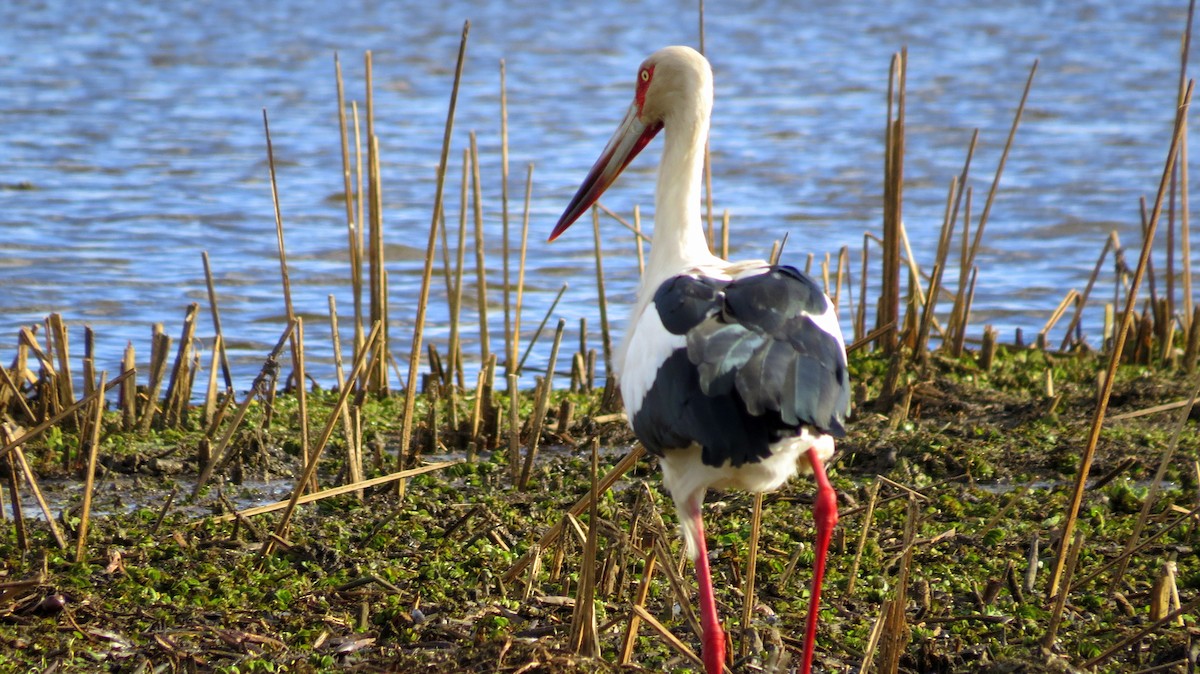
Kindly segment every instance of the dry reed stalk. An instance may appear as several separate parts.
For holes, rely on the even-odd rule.
[[[1068,325],[1059,350],[1066,350],[1071,342],[1072,335],[1080,323],[1083,310],[1110,250],[1115,250],[1119,248],[1119,243],[1115,229],[1107,238],[1083,292],[1077,304],[1071,320]]]
[[[1070,589],[1074,589],[1085,586],[1125,560],[1147,548],[1165,534],[1200,515],[1200,505],[1191,510],[1184,512],[1177,518],[1161,527],[1131,550],[1123,551],[1119,556],[1075,583]]]
[[[171,341],[169,336],[162,332],[162,324],[155,323],[153,332],[149,378],[146,394],[145,404],[137,431],[144,433],[149,431],[158,410],[159,393],[165,374],[165,365],[169,353]]]
[[[1127,304],[1116,336],[1105,378],[1102,385],[1087,444],[1081,461],[1071,502],[1064,527],[1063,540],[1069,539],[1073,533],[1090,469],[1098,443],[1125,340],[1136,306],[1137,294],[1150,257],[1155,233],[1177,152],[1178,143],[1184,127],[1182,121],[1190,106],[1192,87],[1190,81],[1184,102],[1177,111],[1171,142],[1151,217],[1138,262],[1127,298]],[[1059,589],[1059,583],[1066,560],[1066,546],[1060,546],[1047,592],[1047,597],[1054,597]]]
[[[449,294],[450,328],[448,359],[448,375],[452,379],[455,374],[462,372],[460,340],[461,306],[462,298],[466,234],[466,221],[468,209],[469,175],[472,159],[469,149],[463,149],[462,180],[460,190],[460,213],[455,263]],[[459,388],[464,385],[460,374],[458,380]],[[447,384],[451,383],[449,378]]]
[[[1070,289],[1065,295],[1039,332],[1037,338],[1037,342],[1042,349],[1045,349],[1047,336],[1054,326],[1062,317],[1073,302],[1079,306],[1082,295],[1076,289]],[[1067,337],[1071,336],[1068,331]]]
[[[594,204],[601,212],[608,216],[634,234],[639,241],[648,242],[652,239],[642,232],[640,226],[640,208],[636,206],[634,208],[635,214],[639,219],[636,223],[631,223],[612,210],[608,208],[602,203],[598,201]]]
[[[952,354],[956,357],[961,356],[965,347],[966,335],[966,330],[972,308],[978,273],[978,266],[973,266],[970,271],[969,278],[966,288],[966,295],[962,310],[960,323],[961,329],[956,332],[952,341]]]
[[[514,372],[506,376],[509,401],[508,421],[509,425],[509,454],[508,459],[510,478],[515,487],[520,477],[520,424],[519,409],[520,403],[519,376]]]
[[[741,623],[742,633],[740,641],[740,654],[744,657],[749,653],[749,634],[755,601],[756,588],[755,583],[759,540],[761,531],[763,501],[764,497],[763,491],[755,493],[751,519],[751,532],[743,590],[743,608],[741,616]]]
[[[51,417],[40,423],[35,427],[24,432],[18,437],[8,441],[0,450],[0,459],[19,446],[32,441],[49,428],[61,422],[82,408],[92,403],[102,392],[120,385],[124,381],[131,376],[133,372],[125,372],[108,382],[106,386],[101,386]]]
[[[875,660],[875,656],[887,617],[891,614],[891,607],[892,600],[889,598],[884,598],[881,604],[879,613],[868,637],[868,642],[863,654],[858,674],[865,674],[872,669]]]
[[[441,470],[464,462],[460,459],[456,459],[422,466],[381,476],[322,490],[318,492],[305,494],[296,499],[296,505],[301,505],[353,492],[360,492],[369,488]],[[246,509],[218,516],[208,517],[192,522],[192,527],[205,522],[222,523],[278,511],[285,509],[293,502],[289,499]]]
[[[702,659],[643,607],[635,604],[631,609],[639,619],[643,621],[662,637],[665,641],[681,655],[693,663],[697,668],[704,669],[704,663]],[[724,667],[725,672],[729,672],[728,666]],[[669,563],[664,567],[670,567]]]
[[[211,315],[216,336],[220,339],[223,335],[214,283],[207,251],[201,251],[202,259],[205,276],[207,293],[209,301]],[[223,374],[227,392],[233,392],[233,383],[228,359],[222,339],[219,354],[219,363]]]
[[[1148,493],[1143,497],[1141,510],[1127,541],[1109,589],[1110,594],[1116,591],[1123,578],[1132,549],[1136,547],[1140,536],[1149,518],[1151,509],[1155,505],[1162,481],[1178,446],[1179,441],[1185,430],[1192,410],[1200,393],[1200,385],[1193,390],[1189,399],[1180,411],[1174,431],[1167,446],[1161,455],[1159,465],[1149,487]]]
[[[187,376],[187,362],[194,336],[196,319],[199,310],[198,303],[191,303],[187,308],[179,341],[176,355],[164,400],[164,407],[163,426],[169,428],[175,427],[182,419],[182,412],[191,394],[190,389],[182,385]]]
[[[363,465],[361,447],[361,439],[355,432],[355,427],[349,409],[344,409],[342,417],[346,448],[347,473],[349,482],[360,482],[363,478]],[[339,391],[351,384],[345,379],[337,309],[334,294],[329,294],[328,301],[332,344],[337,385]],[[363,494],[360,490],[356,495],[360,500]]]
[[[513,373],[516,362],[516,347],[513,333],[511,291],[510,259],[509,196],[508,190],[509,170],[508,122],[505,60],[501,59],[499,64],[500,84],[501,168],[502,259],[502,268],[505,344],[505,375]]]
[[[1192,285],[1190,231],[1189,174],[1187,134],[1186,130],[1187,120],[1183,122],[1185,129],[1180,142],[1179,175],[1179,192],[1181,196],[1181,222],[1180,226],[1181,240],[1182,286],[1183,300],[1182,321],[1185,339],[1190,339],[1196,328],[1192,317],[1193,309],[1196,305]],[[1186,67],[1188,62],[1195,9],[1195,0],[1190,0],[1188,14],[1180,60],[1180,76],[1178,88],[1180,103],[1186,86]]]
[[[74,400],[73,383],[70,367],[69,342],[68,328],[59,313],[51,313],[48,318],[48,326],[47,337],[53,351],[57,357],[58,364],[57,373],[57,379],[60,401],[64,404],[68,404]]]
[[[522,370],[526,361],[541,335],[548,321],[568,287],[568,283],[564,283],[560,288],[555,298],[546,312],[534,333],[519,362],[517,368],[518,373]]]
[[[15,463],[9,456],[3,463],[4,472],[8,483],[16,543],[17,547],[24,552],[28,552],[30,548],[28,535],[22,503]],[[0,501],[0,509],[4,505]]]
[[[906,73],[907,53],[905,48],[893,55],[890,67],[887,101],[887,116],[885,128],[885,143],[883,237],[884,243],[881,297],[879,305],[876,328],[888,325],[899,326],[900,249],[899,234],[902,221],[902,204],[906,93]],[[891,354],[897,346],[897,331],[893,328],[884,331],[879,344],[885,354]]]
[[[487,366],[481,368],[477,376],[477,383],[474,396],[470,425],[469,446],[472,446],[481,441],[480,434],[480,430],[484,397],[484,392],[487,380]],[[469,451],[468,455],[470,461],[474,461],[475,455],[474,451]]]
[[[958,177],[954,177],[951,181],[942,228],[939,235],[939,240],[931,276],[928,296],[925,302],[921,316],[913,354],[914,358],[928,358],[928,343],[936,309],[938,296],[940,293],[943,273],[948,255],[955,223],[957,203],[962,194]],[[968,164],[974,148],[973,143],[968,155]]]
[[[209,459],[202,468],[195,485],[191,497],[196,498],[207,482],[217,464],[223,457],[225,450],[240,426],[251,404],[257,396],[264,383],[277,372],[279,365],[277,359],[296,328],[296,322],[292,321],[288,324],[277,343],[267,357],[263,366],[248,390],[245,398],[239,406],[224,435],[211,452]]]
[[[365,175],[359,112],[357,102],[351,102],[354,125],[355,145],[356,209],[356,220],[357,238],[353,245],[355,255],[357,259],[357,270],[354,298],[355,317],[354,326],[354,357],[362,349],[365,338],[362,299],[362,271],[363,257],[366,247],[364,222],[365,218],[365,189],[364,185]]]
[[[616,481],[633,467],[641,457],[645,456],[645,448],[638,443],[607,473],[596,488],[599,494],[611,487]],[[531,555],[527,554],[511,565],[502,578],[504,582],[511,583],[524,571],[531,561]],[[556,538],[560,536],[564,526],[564,520],[561,520],[543,533],[537,542],[538,546],[545,548]],[[591,498],[591,491],[568,509],[568,513],[578,515],[588,506]]]
[[[904,551],[900,556],[900,568],[895,583],[895,596],[886,602],[882,617],[884,623],[880,643],[882,647],[880,657],[882,661],[878,670],[884,674],[897,674],[899,667],[899,660],[911,637],[906,617],[908,584],[920,510],[917,500],[910,495],[904,533]]]
[[[1065,590],[1054,595],[1055,603],[1052,609],[1050,622],[1046,632],[1041,642],[1042,649],[1048,651],[1053,647],[1061,621],[1068,594]],[[1079,553],[1082,549],[1084,537],[1081,531],[1076,531],[1069,546],[1060,544],[1060,548],[1064,550],[1064,556],[1067,566],[1064,581],[1064,586],[1069,587],[1073,575],[1075,571]]]
[[[75,556],[76,563],[82,563],[85,557],[87,536],[90,519],[95,476],[100,440],[100,435],[105,405],[105,397],[104,393],[107,389],[107,374],[103,371],[100,376],[100,383],[96,390],[99,394],[94,405],[95,410],[93,416],[90,430],[88,460],[85,476],[85,482],[82,507],[78,529]]]
[[[604,280],[603,259],[599,226],[599,213],[597,209],[593,209],[594,254],[596,263],[596,274],[603,349],[607,376],[611,378],[614,372],[612,361],[612,348],[607,311],[607,304]]]
[[[1127,648],[1167,624],[1187,614],[1200,606],[1200,597],[1197,597],[1133,634],[1121,640],[1100,654],[1083,664],[1081,668],[1085,671],[1091,670],[1105,662],[1115,654]]]
[[[19,387],[4,368],[0,365],[0,381],[8,387],[12,392],[14,400],[17,400],[22,412],[26,417],[28,421],[32,423],[36,422],[36,418],[33,412],[29,407]]]
[[[209,374],[208,383],[205,390],[205,395],[201,421],[202,425],[208,427],[216,416],[218,392],[217,377],[218,368],[214,366],[209,368]],[[221,335],[217,335],[214,339],[212,361],[215,365],[219,361],[219,354],[223,346],[223,339]]]
[[[652,548],[645,553],[642,578],[638,586],[631,608],[628,625],[619,651],[617,665],[622,666],[632,663],[632,657],[641,618],[636,609],[640,608],[644,609],[649,593],[657,561],[656,551]]]
[[[16,464],[19,468],[35,497],[47,523],[50,527],[53,536],[59,548],[63,550],[67,550],[67,544],[64,536],[40,489],[35,476],[28,464],[19,444],[14,446],[8,458],[10,462],[15,460]],[[6,444],[14,440],[7,424],[0,424],[0,441]],[[19,491],[13,489],[10,493],[19,497]]]
[[[847,280],[848,276],[848,246],[842,246],[839,250],[837,260],[834,290],[834,304],[835,312],[840,314],[840,302],[843,285]],[[847,285],[847,292],[852,296],[852,292]],[[848,302],[852,304],[852,297],[849,297]]]
[[[307,484],[313,483],[316,470],[320,456],[325,448],[350,397],[351,387],[345,387],[339,394],[338,399],[330,413],[320,437],[307,461],[304,471],[292,491],[292,495],[275,529],[276,536],[283,538],[290,523],[290,519]],[[365,342],[363,351],[356,357],[349,379],[355,380],[367,365],[367,357],[374,349],[382,331],[381,325],[375,322]],[[267,539],[259,553],[260,558],[270,553],[274,543],[273,539]]]
[[[379,323],[383,326],[381,336],[381,353],[390,355],[390,321],[388,299],[388,273],[385,266],[385,247],[383,237],[383,206],[380,150],[378,136],[371,136],[369,146],[370,162],[368,174],[373,226],[372,237],[373,264],[379,269],[376,279],[377,287],[373,294],[378,298],[378,307]],[[366,373],[376,395],[385,396],[389,391],[387,372],[388,357],[375,360],[377,369]],[[432,266],[432,254],[427,252],[427,268]],[[400,385],[405,386],[401,380]]]
[[[595,613],[596,565],[599,527],[598,502],[599,493],[597,488],[599,477],[599,439],[594,437],[591,446],[591,497],[589,505],[589,519],[586,539],[582,556],[580,561],[579,580],[571,626],[570,643],[574,652],[585,657],[595,658],[600,656],[601,651]]]
[[[41,491],[35,476],[28,463],[19,445],[13,451],[8,460],[12,461],[14,457],[42,512],[46,522],[49,526],[56,543],[60,549],[67,550],[66,540]],[[3,435],[8,439],[8,433]]]
[[[1196,368],[1197,358],[1200,353],[1200,304],[1196,304],[1193,309],[1191,324],[1191,328],[1187,333],[1186,342],[1181,365],[1186,374],[1193,374]]]
[[[859,538],[855,554],[848,577],[847,586],[845,594],[848,596],[852,595],[857,579],[857,573],[868,535],[873,523],[873,516],[881,483],[877,479],[871,486],[862,526],[860,529]]]
[[[339,56],[335,50],[334,59],[337,104],[342,167],[344,201],[348,242],[351,290],[354,303],[355,343],[356,347],[361,342],[362,318],[362,273],[362,248],[359,242],[361,238],[361,220],[356,220],[352,182],[352,172],[349,154],[349,136],[343,79]],[[357,137],[357,114],[355,121]]]
[[[481,355],[481,362],[488,362],[490,354],[490,340],[487,299],[486,256],[483,225],[482,206],[482,193],[478,151],[475,131],[469,133],[470,150],[472,158],[472,186],[474,225],[474,246],[476,265],[476,295],[478,310],[478,320]]]
[[[1036,58],[1032,65],[999,162],[985,202],[984,208],[974,232],[974,236],[965,261],[959,269],[973,269],[975,260],[998,188],[1009,153],[1013,144],[1039,62]],[[961,344],[965,334],[968,311],[965,285],[960,283],[951,315],[950,330],[955,342],[955,355],[961,355]]]
[[[467,21],[463,25],[450,100],[448,108],[438,166],[433,210],[429,232],[421,289],[417,302],[417,313],[414,326],[409,362],[408,385],[405,389],[404,412],[398,456],[398,465],[415,459],[411,443],[416,390],[419,377],[421,347],[432,274],[432,269],[437,240],[437,232],[443,206],[444,187],[457,100],[465,61],[465,54],[471,22]]]
[[[858,310],[853,319],[855,340],[859,342],[867,332],[866,328],[867,290],[870,234],[864,232],[861,256],[860,289]]]
[[[729,255],[730,214],[729,209],[723,210],[721,233],[721,240],[720,257],[728,259]]]
[[[520,331],[524,293],[524,283],[526,268],[526,257],[528,240],[532,186],[533,164],[529,163],[527,169],[527,176],[525,190],[521,240],[518,267],[518,277],[516,285],[516,297],[513,315],[513,325],[512,329],[513,341],[512,347],[514,354],[519,350]],[[520,368],[518,364],[513,372],[519,373]]]
[[[530,426],[531,430],[531,436],[529,442],[529,448],[526,454],[521,473],[517,483],[518,490],[524,491],[527,487],[533,465],[540,443],[540,438],[543,427],[548,404],[550,385],[548,378],[535,376],[535,402]],[[560,318],[560,326],[562,322]]]
[[[641,223],[640,206],[635,205],[633,218],[634,222],[635,240],[635,249],[637,258],[639,274],[639,278],[644,274],[645,268],[644,238],[641,231]]]
[[[296,326],[291,343],[293,351],[293,361],[295,365],[296,394],[298,406],[301,453],[308,461],[311,453],[309,431],[309,421],[307,401],[307,388],[304,341],[304,322],[302,316],[295,317]],[[315,474],[307,488],[314,491],[318,488]]]

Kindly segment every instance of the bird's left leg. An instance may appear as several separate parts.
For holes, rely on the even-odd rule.
[[[832,533],[838,519],[836,495],[826,475],[823,463],[816,449],[809,449],[808,454],[817,488],[813,511],[816,530],[816,547],[804,652],[801,673],[806,674],[810,672],[815,643],[820,594],[825,568],[826,556]]]
[[[686,505],[686,516],[691,520],[695,535],[696,555],[693,560],[696,570],[700,596],[701,620],[703,632],[702,654],[707,674],[722,674],[725,657],[725,633],[720,624],[716,609],[703,527],[701,505],[703,498],[703,490],[700,497],[689,499]]]

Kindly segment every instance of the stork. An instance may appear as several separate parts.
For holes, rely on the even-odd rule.
[[[834,437],[843,437],[850,392],[845,349],[834,306],[814,281],[792,267],[772,265],[762,260],[730,262],[710,253],[702,228],[699,205],[702,166],[713,96],[711,67],[706,59],[690,47],[674,46],[656,51],[638,67],[634,103],[549,236],[552,242],[587,210],[661,129],[666,135],[658,173],[652,244],[627,331],[615,359],[625,409],[637,438],[660,461],[664,483],[675,503],[685,543],[697,572],[703,634],[702,652],[707,674],[721,674],[725,658],[725,637],[717,614],[702,523],[702,506],[707,489],[733,487],[755,492],[774,490],[797,472],[812,473],[817,485],[814,508],[816,551],[802,671],[810,672],[826,553],[837,518],[836,497],[823,467],[834,451]]]

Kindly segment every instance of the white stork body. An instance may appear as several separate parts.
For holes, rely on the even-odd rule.
[[[635,433],[650,452],[660,457],[665,486],[671,492],[699,581],[707,674],[720,674],[724,658],[724,635],[717,618],[700,511],[707,488],[734,487],[756,492],[774,490],[799,471],[813,472],[819,487],[815,507],[818,541],[803,672],[809,672],[825,553],[836,518],[836,498],[822,468],[834,451],[834,436],[843,436],[849,389],[844,346],[833,305],[813,281],[791,267],[773,266],[764,261],[729,262],[709,253],[699,213],[702,164],[712,102],[712,72],[705,58],[688,47],[668,47],[653,54],[640,67],[634,104],[550,236],[555,238],[587,209],[659,130],[666,130],[655,198],[655,223],[651,250],[628,329],[616,359],[624,405]]]

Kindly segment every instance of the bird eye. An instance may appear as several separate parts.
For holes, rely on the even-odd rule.
[[[646,82],[650,79],[650,75],[649,70],[643,69],[640,74],[641,81]]]

